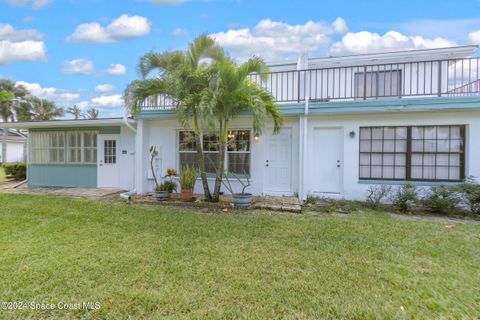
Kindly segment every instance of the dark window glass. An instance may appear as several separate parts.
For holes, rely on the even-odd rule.
[[[464,165],[465,126],[413,126],[409,127],[366,127],[360,129],[360,136],[359,175],[360,179],[410,180],[437,181],[461,181],[464,177]]]

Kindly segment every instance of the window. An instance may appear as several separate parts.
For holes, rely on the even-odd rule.
[[[464,179],[464,160],[465,126],[415,126],[405,127],[369,127],[360,129],[360,148],[359,179],[411,180],[422,181],[459,181]]]
[[[39,132],[32,131],[30,135],[30,162],[37,164],[52,164],[79,163],[92,164],[96,163],[96,143],[97,135],[96,131],[61,131]]]
[[[236,174],[250,174],[250,130],[228,130],[227,152],[225,168]],[[194,131],[179,131],[179,167],[181,168],[187,165],[197,167],[196,158],[196,143]],[[205,157],[205,165],[207,173],[215,173],[219,154],[218,138],[215,134],[205,133],[202,140]]]
[[[65,136],[64,132],[61,131],[57,132],[31,132],[30,137],[30,161],[33,163],[50,163],[54,164],[59,163],[64,163],[64,144]]]
[[[107,164],[116,164],[116,140],[104,140],[104,163]]]
[[[368,97],[386,97],[399,96],[401,91],[401,72],[398,70],[388,70],[384,71],[374,71],[365,73],[363,72],[359,72],[355,73],[355,97],[359,98]]]
[[[230,131],[229,130],[227,147],[228,163],[228,171],[238,175],[250,174],[250,131],[246,130],[234,130]]]

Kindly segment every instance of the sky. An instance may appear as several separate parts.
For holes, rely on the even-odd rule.
[[[139,77],[136,70],[139,57],[148,52],[185,49],[190,41],[203,32],[209,34],[239,62],[257,54],[268,61],[295,59],[301,54],[307,54],[311,57],[330,56],[454,46],[480,43],[480,0],[374,1],[254,0],[0,0],[0,78],[7,78],[25,86],[34,95],[55,101],[58,105],[65,108],[76,104],[85,109],[92,107],[99,109],[101,117],[121,116],[124,112],[122,93],[126,85]]]

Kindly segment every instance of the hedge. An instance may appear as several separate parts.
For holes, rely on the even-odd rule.
[[[26,178],[27,168],[25,163],[8,163],[3,165],[4,170],[7,177],[12,178],[16,180],[25,180]]]

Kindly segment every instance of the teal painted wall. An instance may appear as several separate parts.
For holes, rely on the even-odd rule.
[[[97,165],[61,165],[39,164],[29,164],[27,173],[28,177],[28,183],[29,187],[72,187],[95,188],[97,187]]]

